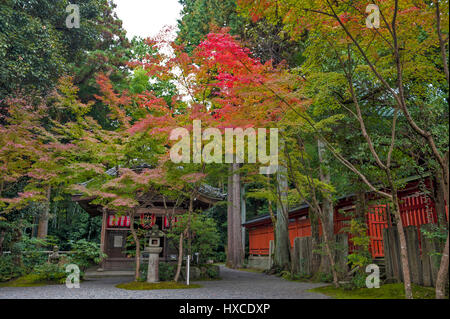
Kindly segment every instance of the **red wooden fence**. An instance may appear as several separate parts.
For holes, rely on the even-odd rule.
[[[419,245],[421,236],[420,225],[437,222],[437,216],[434,203],[431,199],[422,193],[417,192],[400,198],[400,212],[404,228],[411,225],[418,226]],[[367,227],[370,240],[369,249],[373,258],[384,257],[384,251],[382,231],[392,223],[388,220],[387,205],[371,205],[367,215]],[[249,250],[250,254],[261,255],[269,255],[269,242],[274,238],[273,229],[269,219],[267,223],[254,226],[249,228]],[[301,214],[291,218],[289,224],[289,234],[292,247],[295,237],[306,237],[311,236],[311,225],[306,208]],[[344,227],[347,227],[351,217],[347,215],[342,214],[336,209],[334,216],[335,222],[334,229],[335,234],[342,232]],[[349,251],[351,254],[354,248],[349,234]],[[344,211],[351,212],[355,208],[349,205]],[[319,234],[321,234],[321,225],[319,221]]]
[[[370,206],[367,216],[368,235],[370,236],[369,250],[371,253],[373,258],[384,257],[383,231],[383,229],[388,227],[386,209],[386,205],[377,205],[373,206]]]

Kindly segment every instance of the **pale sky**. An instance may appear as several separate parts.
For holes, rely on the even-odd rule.
[[[115,10],[118,16],[123,22],[123,27],[127,32],[127,36],[130,40],[135,36],[139,36],[144,38],[157,35],[162,28],[166,26],[172,26],[176,27],[178,18],[180,18],[180,14],[182,7],[177,0],[112,0],[118,6]]]

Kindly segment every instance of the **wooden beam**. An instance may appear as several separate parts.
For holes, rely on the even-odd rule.
[[[137,210],[137,214],[154,214],[157,216],[165,216],[167,211],[170,214],[172,214],[174,209],[169,207],[167,210],[166,209],[162,207],[156,207],[154,208],[138,208]],[[178,208],[174,210],[174,215],[179,215],[183,214],[188,210],[184,209]]]

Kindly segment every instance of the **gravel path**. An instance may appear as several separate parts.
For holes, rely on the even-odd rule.
[[[261,299],[269,298],[278,299],[320,299],[329,297],[321,294],[310,293],[305,290],[324,285],[319,284],[292,282],[273,276],[257,273],[229,269],[221,266],[221,274],[222,280],[198,282],[203,288],[191,289],[167,290],[133,291],[120,289],[113,287],[119,283],[130,282],[132,278],[101,278],[82,282],[80,289],[69,289],[62,285],[23,288],[17,287],[0,288],[0,299],[61,299],[65,298],[72,299],[191,299]]]

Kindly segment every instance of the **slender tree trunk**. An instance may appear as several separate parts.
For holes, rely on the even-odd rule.
[[[356,200],[355,211],[356,215],[355,217],[361,221],[364,221],[364,219],[366,212],[367,208],[365,191],[361,189],[361,186],[358,186],[358,190],[356,192]]]
[[[440,268],[439,269],[436,282],[436,299],[445,299],[445,288],[448,281],[449,257],[449,236],[447,236],[445,247],[441,258]]]
[[[290,255],[290,251],[291,247],[290,242],[288,225],[289,225],[287,193],[288,188],[287,177],[287,168],[279,164],[277,172],[277,191],[278,195],[277,206],[277,215],[275,248],[274,253],[274,267],[280,270],[291,270]]]
[[[226,260],[227,267],[232,267],[233,263],[233,253],[234,249],[233,244],[233,167],[231,163],[229,166],[228,184],[227,193],[227,262]]]
[[[240,165],[239,163],[233,163],[233,174],[232,193],[233,191],[232,200],[232,205],[233,215],[232,219],[233,229],[233,251],[232,253],[233,257],[233,261],[232,268],[241,268],[244,261],[244,257],[242,243],[242,228],[241,221],[242,223],[241,208],[241,184],[239,171]]]
[[[447,219],[447,237],[445,246],[442,254],[440,266],[437,276],[436,283],[436,299],[445,299],[445,287],[448,282],[449,262],[449,221],[445,211],[445,205],[443,213]],[[450,208],[449,197],[449,188],[448,171],[447,174],[442,174],[447,176],[447,178],[441,179],[442,190],[444,194],[444,198],[448,208]],[[448,169],[449,161],[449,152],[447,151],[445,159],[445,163]]]
[[[246,221],[246,211],[245,192],[245,185],[241,185],[241,194],[240,198],[241,204],[241,225],[243,225]],[[241,226],[242,240],[243,259],[245,260],[246,242],[246,228],[243,226]]]
[[[333,278],[333,283],[336,288],[339,287],[338,276],[335,264],[334,257],[334,247],[330,244],[332,244],[332,240],[329,236],[328,232],[324,230],[324,226],[322,231],[323,235],[325,249],[326,255],[327,255]]]
[[[177,267],[176,273],[174,279],[175,282],[177,282],[179,278],[181,270],[183,257],[183,233],[180,234],[179,245],[179,251]]]
[[[445,205],[445,196],[444,187],[445,187],[443,179],[441,176],[439,176],[432,180],[434,200],[435,204],[436,213],[438,218],[437,218],[439,226],[447,228],[447,221]]]
[[[412,291],[410,270],[408,258],[407,246],[406,237],[400,213],[400,208],[398,203],[397,190],[391,182],[392,195],[393,197],[394,211],[394,215],[396,220],[397,230],[399,235],[401,260],[403,275],[404,282],[405,294],[406,299],[413,299]]]
[[[318,212],[316,211],[311,207],[309,209],[309,215],[311,227],[312,250],[312,265],[311,274],[315,274],[319,271],[322,257],[320,253],[317,252],[320,250],[320,242],[319,223]]]
[[[135,262],[135,280],[138,281],[140,277],[140,257],[141,251],[140,246],[140,242],[135,229],[134,226],[135,214],[135,210],[133,209],[130,213],[130,230],[131,232],[136,245]]]
[[[188,239],[187,246],[188,249],[187,250],[188,258],[190,259],[192,256],[192,245],[191,226],[191,221],[193,210],[193,197],[191,194],[190,199],[190,201],[188,213],[188,220],[186,232],[187,238]],[[187,273],[186,271],[186,275],[187,277]]]
[[[46,201],[42,211],[39,218],[38,227],[37,238],[41,238],[41,239],[45,238],[48,234],[48,224],[50,209],[51,190],[51,186],[48,186],[47,191],[47,201]]]
[[[335,251],[334,246],[334,212],[332,200],[330,192],[323,192],[322,207],[322,211],[323,217],[321,218],[322,224],[322,228],[323,234],[327,234],[322,238],[328,238],[329,242],[328,243],[331,255],[322,259],[322,263],[321,267],[322,271],[329,273],[329,272],[333,272],[332,266],[330,262],[331,258],[334,262]],[[330,184],[331,180],[328,164],[325,158],[325,144],[319,139],[317,140],[318,146],[319,168],[319,175],[320,181],[326,184]]]

